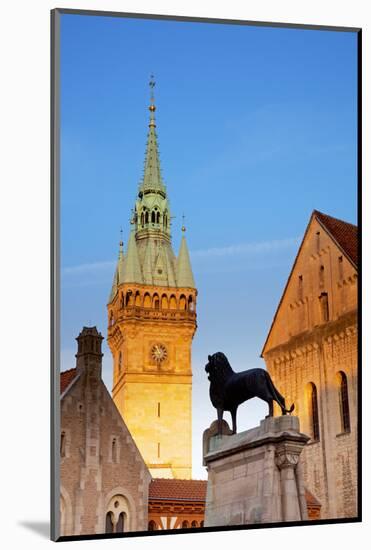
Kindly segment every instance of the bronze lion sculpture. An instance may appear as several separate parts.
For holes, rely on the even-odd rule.
[[[247,400],[257,397],[268,403],[269,408],[269,412],[267,416],[273,416],[273,403],[275,400],[280,407],[283,415],[290,413],[294,410],[294,404],[287,410],[285,404],[285,400],[275,387],[269,374],[266,370],[260,368],[256,368],[237,373],[233,371],[226,356],[221,351],[208,356],[208,362],[205,367],[210,383],[210,399],[213,405],[217,409],[218,427],[218,434],[221,435],[221,428],[224,411],[230,411],[232,419],[232,430],[235,434],[237,429],[236,422],[237,407]]]

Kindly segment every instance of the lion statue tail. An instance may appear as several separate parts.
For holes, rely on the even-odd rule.
[[[285,404],[285,400],[283,396],[279,393],[277,389],[274,385],[272,380],[268,372],[266,371],[267,376],[271,390],[271,391],[276,402],[278,403],[282,410],[283,414],[291,414],[294,410],[295,406],[294,402],[289,409],[286,409]]]

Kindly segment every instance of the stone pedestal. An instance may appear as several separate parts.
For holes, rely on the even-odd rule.
[[[309,437],[299,432],[299,417],[292,416],[268,417],[261,422],[260,426],[234,435],[229,435],[227,429],[223,429],[223,436],[215,435],[216,426],[215,422],[203,434],[203,459],[208,471],[208,478],[205,517],[205,526],[218,526],[307,520],[307,512],[302,474],[299,457]]]

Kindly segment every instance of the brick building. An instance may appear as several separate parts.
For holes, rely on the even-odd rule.
[[[60,457],[60,536],[138,531],[203,527],[205,508],[206,480],[153,479],[128,429],[101,378],[101,345],[102,337],[95,327],[84,327],[77,339],[78,345],[76,367],[60,374],[61,420]]]
[[[151,476],[134,441],[101,378],[101,364],[102,360],[101,345],[102,337],[95,327],[85,327],[77,338],[78,344],[76,368],[61,373],[60,381],[61,401],[60,478],[60,535],[74,535],[146,530],[148,523],[148,492]]]
[[[355,517],[357,513],[357,372],[358,359],[357,338],[357,227],[314,210],[311,217],[273,320],[262,354],[273,380],[285,397],[287,403],[295,402],[295,412],[300,418],[301,430],[311,436],[311,440],[307,445],[302,454],[305,485],[321,505],[321,518]]]

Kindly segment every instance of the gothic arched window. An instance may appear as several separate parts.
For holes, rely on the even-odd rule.
[[[120,350],[119,354],[118,363],[118,368],[119,374],[121,373],[122,365],[122,353]]]
[[[123,512],[122,511],[119,515],[118,520],[116,526],[116,533],[121,533],[125,531],[125,526],[126,514]]]
[[[149,213],[147,210],[145,213],[145,223],[148,224],[149,220]]]
[[[144,224],[144,214],[142,211],[141,216],[141,225],[143,228]]]
[[[151,222],[154,223],[155,223],[155,213],[156,212],[152,211],[151,216]]]
[[[344,372],[340,371],[337,374],[338,385],[339,405],[340,410],[341,430],[343,433],[350,432],[350,419],[349,408],[348,387],[347,378]]]
[[[157,212],[156,215],[156,223],[159,224],[160,222],[160,212]]]
[[[313,441],[319,441],[320,436],[319,429],[319,419],[318,404],[317,389],[314,383],[310,382],[307,387],[307,398],[308,412],[310,432],[311,437]]]
[[[105,530],[106,533],[112,533],[114,532],[113,517],[112,513],[110,512],[109,511],[106,515]]]
[[[107,511],[105,518],[106,522],[106,532],[109,533],[117,532],[122,532],[130,530],[130,526],[131,518],[130,510],[127,499],[122,495],[118,494],[113,496],[110,500],[106,509]]]

